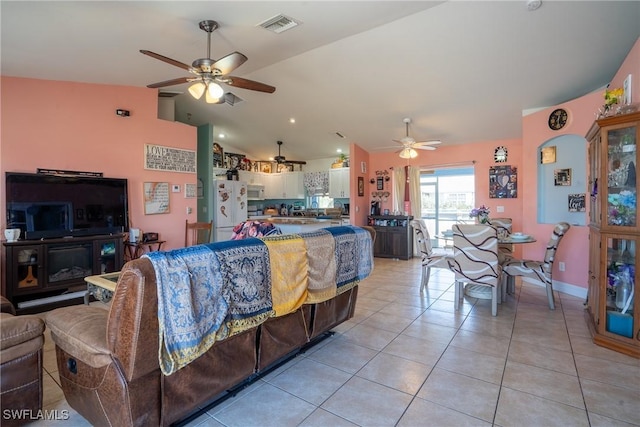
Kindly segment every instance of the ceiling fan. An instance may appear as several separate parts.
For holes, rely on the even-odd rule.
[[[278,164],[292,164],[305,165],[306,161],[291,160],[287,160],[285,157],[281,155],[281,147],[283,143],[282,141],[277,141],[278,147],[278,155],[274,156],[273,160],[269,161],[274,161]],[[270,162],[268,161],[260,161],[263,162]]]
[[[402,158],[413,158],[417,157],[417,153],[414,149],[429,150],[434,150],[437,148],[432,146],[441,144],[441,141],[437,140],[421,141],[417,141],[413,138],[409,136],[409,124],[412,120],[410,118],[406,118],[402,120],[405,124],[406,130],[406,136],[398,140],[394,139],[393,141],[402,145],[403,148],[396,152]]]
[[[206,103],[219,104],[226,102],[233,105],[236,96],[231,93],[227,92],[221,87],[220,83],[239,88],[269,93],[273,93],[276,88],[266,84],[251,80],[229,75],[234,70],[247,61],[248,57],[236,51],[217,60],[211,59],[211,33],[218,28],[218,22],[211,20],[204,20],[199,23],[199,27],[207,33],[207,57],[194,60],[191,66],[181,62],[147,50],[140,50],[141,53],[192,73],[195,77],[183,77],[146,85],[150,88],[157,88],[185,83],[193,83],[189,88],[189,92],[194,98],[199,99],[206,93]]]

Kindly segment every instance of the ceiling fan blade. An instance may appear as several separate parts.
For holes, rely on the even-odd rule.
[[[183,78],[178,78],[161,82],[156,83],[147,85],[148,88],[156,88],[168,86],[176,85],[189,82],[192,79],[188,77],[181,77]]]
[[[308,163],[306,161],[288,160],[287,160],[282,163],[288,164],[292,164],[305,165]]]
[[[191,70],[191,67],[188,65],[173,59],[164,56],[147,50],[140,50],[141,53],[162,61],[169,64],[183,69],[189,71]]]
[[[219,70],[221,75],[226,75],[234,70],[247,61],[248,58],[244,55],[238,52],[233,52],[216,61],[211,66],[211,67]]]
[[[417,145],[412,146],[414,147],[410,147],[414,149],[425,150],[436,150],[436,147],[435,147],[428,145],[419,146]]]
[[[443,143],[439,140],[434,140],[430,141],[425,141],[417,142],[412,145],[415,147],[432,145],[437,145]]]
[[[269,93],[273,93],[276,89],[275,87],[258,82],[238,77],[230,76],[226,76],[223,81],[227,84],[231,86],[246,89],[263,92]]]

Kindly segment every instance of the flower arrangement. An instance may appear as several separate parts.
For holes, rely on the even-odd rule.
[[[612,106],[610,105],[621,103],[623,95],[624,95],[624,89],[620,88],[610,89],[606,89],[604,95],[605,101],[605,105],[608,106]]]
[[[609,225],[632,226],[637,225],[635,220],[636,216],[637,204],[636,193],[628,190],[624,190],[617,194],[610,194],[608,197],[608,221]]]
[[[477,218],[477,221],[482,224],[488,223],[489,219],[490,209],[484,205],[479,206],[481,207],[475,208],[474,208],[470,211],[469,216],[471,218]]]

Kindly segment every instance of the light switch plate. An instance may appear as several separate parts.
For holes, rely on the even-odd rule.
[[[172,185],[172,192],[176,193],[179,192],[180,192],[180,186],[179,184],[176,184]]]
[[[496,208],[496,212],[501,213],[505,212],[504,211],[504,206],[497,206]]]

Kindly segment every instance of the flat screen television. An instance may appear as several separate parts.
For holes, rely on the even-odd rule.
[[[83,176],[38,174],[6,172],[6,208],[7,228],[20,228],[22,237],[27,240],[35,239],[82,236],[117,233],[128,231],[128,187],[126,179]]]

